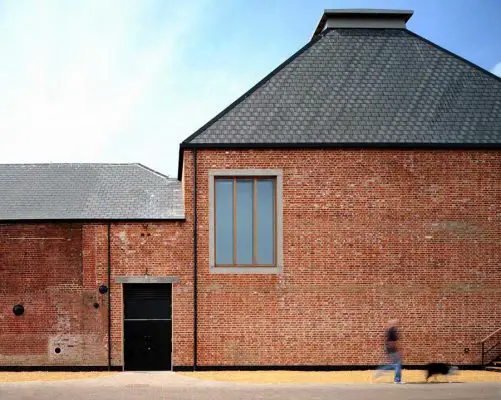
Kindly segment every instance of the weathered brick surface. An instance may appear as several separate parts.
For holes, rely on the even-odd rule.
[[[106,362],[107,353],[104,347],[106,331],[106,303],[95,287],[99,281],[99,265],[91,264],[82,250],[88,233],[81,224],[10,224],[0,225],[0,365],[16,366],[31,365],[100,365]],[[24,315],[16,317],[11,310],[18,302],[25,307]],[[97,309],[92,306],[96,302],[102,306]],[[62,349],[58,355],[55,351],[56,347]]]
[[[198,154],[199,300],[199,361],[201,365],[314,365],[371,364],[380,362],[382,333],[389,318],[400,317],[406,363],[445,361],[462,364],[478,363],[480,355],[477,341],[501,324],[501,152],[491,151],[313,150],[200,150]],[[208,171],[212,168],[278,168],[283,170],[284,244],[284,266],[282,275],[210,275],[208,265]]]
[[[112,281],[114,283],[116,276],[166,276],[174,276],[179,278],[180,282],[173,285],[173,364],[178,365],[191,365],[193,357],[193,272],[192,232],[186,222],[168,222],[166,223],[130,224],[113,224],[111,231]],[[122,365],[123,300],[122,293],[122,284],[112,283],[111,289],[112,305],[112,333],[113,365]]]
[[[44,365],[63,366],[108,366],[108,296],[99,294],[98,287],[102,284],[108,285],[108,240],[106,224],[42,224],[0,224],[0,366],[40,366]],[[113,280],[118,276],[177,276],[181,280],[173,288],[174,363],[182,365],[191,365],[193,356],[193,312],[192,233],[184,229],[191,226],[180,222],[161,222],[156,224],[142,223],[122,224],[113,222],[110,229],[111,247],[112,366],[122,366],[123,327],[122,286]],[[25,315],[19,317],[13,316],[12,307],[18,303],[24,304]],[[62,350],[59,354],[54,353],[57,346]],[[97,309],[93,308],[96,302],[101,306]]]

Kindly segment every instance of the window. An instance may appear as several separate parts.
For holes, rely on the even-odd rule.
[[[256,273],[255,272],[269,273],[278,272],[281,261],[281,174],[274,170],[214,170],[210,174],[209,188],[210,204],[210,265],[214,272]],[[262,172],[255,174],[251,172]]]
[[[275,220],[275,179],[258,177],[224,178],[215,179],[215,250],[216,266],[247,266],[275,266]]]

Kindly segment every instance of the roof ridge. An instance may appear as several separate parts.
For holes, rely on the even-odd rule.
[[[155,170],[140,163],[135,163],[134,165],[138,166],[144,169],[149,172],[153,173],[169,181],[176,180],[176,179],[169,176],[170,175],[163,174]]]

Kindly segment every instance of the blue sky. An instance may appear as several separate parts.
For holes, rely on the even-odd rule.
[[[281,0],[174,0],[18,1],[0,1],[0,149],[0,163],[61,162],[140,162],[163,173],[176,177],[179,143],[309,41],[324,8],[386,8],[411,9],[416,12],[407,25],[409,29],[484,68],[501,75],[501,0],[387,0],[383,1]]]

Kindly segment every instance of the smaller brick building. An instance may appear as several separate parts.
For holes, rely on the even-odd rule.
[[[393,10],[326,10],[310,42],[235,102],[181,144],[178,180],[167,178],[140,165],[74,164],[0,166],[0,367],[59,367],[137,369],[284,368],[351,368],[378,364],[382,359],[381,336],[387,320],[399,316],[407,366],[442,360],[461,365],[479,365],[499,356],[498,349],[483,355],[479,341],[501,327],[501,79],[405,29],[412,12]],[[15,304],[25,307],[22,315],[13,314]],[[499,332],[488,339],[500,342]]]
[[[141,165],[133,164],[34,164],[30,165],[0,165],[1,188],[0,193],[0,327],[0,367],[54,367],[95,368],[120,367],[124,364],[123,349],[123,336],[128,333],[124,325],[122,289],[118,276],[140,276],[144,283],[151,276],[160,276],[169,288],[177,281],[172,295],[176,300],[173,326],[181,332],[174,338],[183,344],[183,330],[190,334],[193,324],[191,253],[192,232],[183,228],[184,215],[180,182],[157,173]],[[23,305],[24,313],[17,317],[13,312],[14,305]],[[170,350],[162,368],[170,368]],[[184,364],[191,363],[191,352],[184,356]],[[171,342],[171,334],[163,342]],[[107,288],[101,294],[100,286]],[[132,331],[130,340],[136,340]],[[165,319],[173,319],[169,313]]]

